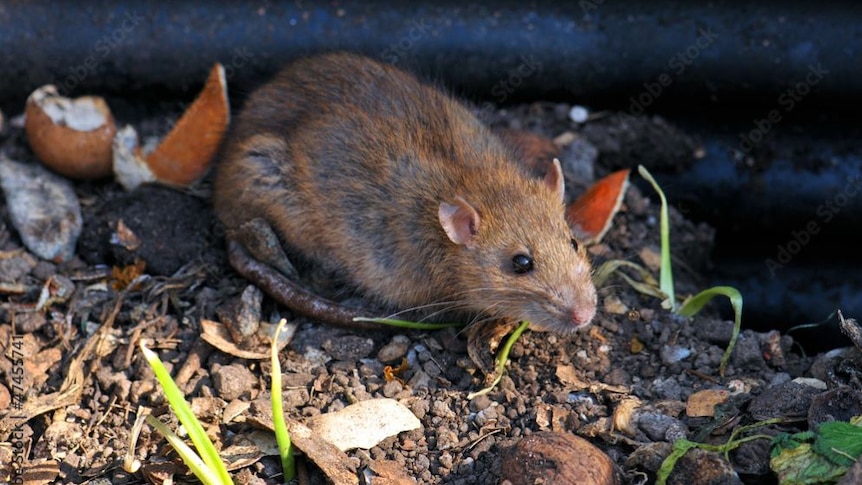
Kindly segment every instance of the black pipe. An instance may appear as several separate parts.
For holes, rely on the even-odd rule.
[[[344,49],[363,53],[425,73],[458,93],[502,104],[515,101],[556,99],[629,112],[698,113],[709,120],[702,133],[708,156],[681,173],[655,173],[673,201],[683,204],[689,216],[704,218],[719,227],[719,245],[718,264],[730,269],[733,261],[758,253],[754,270],[766,275],[770,257],[782,265],[781,249],[805,248],[770,276],[769,285],[745,277],[749,264],[718,277],[740,281],[749,310],[783,311],[788,321],[799,321],[800,310],[821,313],[829,302],[811,306],[797,298],[777,300],[758,290],[788,278],[802,285],[822,275],[817,284],[839,286],[844,282],[824,277],[812,263],[823,257],[854,272],[862,265],[854,237],[862,223],[862,196],[851,196],[854,174],[862,173],[856,128],[862,92],[862,4],[791,2],[780,5],[725,1],[683,3],[669,0],[650,2],[589,0],[567,3],[502,1],[490,6],[454,1],[393,5],[377,0],[362,2],[308,1],[211,2],[201,7],[190,2],[99,0],[85,3],[12,0],[0,7],[0,107],[10,114],[20,111],[27,94],[42,84],[53,83],[68,94],[94,93],[131,99],[134,106],[189,96],[198,89],[214,60],[225,64],[233,98],[238,99],[292,58],[324,50]],[[850,114],[831,135],[816,129],[823,115]],[[736,128],[724,133],[712,119],[718,111],[735,117]],[[831,296],[862,313],[854,288]],[[813,220],[824,228],[803,245],[796,237]],[[799,149],[782,157],[766,149],[794,144]],[[773,109],[786,117],[762,130]],[[819,116],[800,128],[797,121],[813,112]],[[821,204],[846,202],[838,212]],[[768,141],[753,140],[761,132]]]
[[[774,94],[808,78],[812,69],[827,70],[807,104],[840,108],[861,97],[862,5],[794,2],[778,5],[726,1],[685,3],[668,0],[652,2],[590,0],[564,3],[504,1],[486,5],[450,1],[394,5],[381,1],[349,2],[308,1],[214,2],[201,6],[191,2],[103,0],[82,3],[12,0],[0,10],[0,106],[17,111],[26,95],[41,84],[54,83],[67,92],[123,93],[127,95],[183,91],[200,83],[216,59],[226,64],[233,88],[242,93],[294,57],[322,50],[348,49],[423,70],[457,90],[500,103],[517,99],[612,100],[632,111],[654,108],[657,103],[684,102],[688,108],[696,104],[771,103]]]

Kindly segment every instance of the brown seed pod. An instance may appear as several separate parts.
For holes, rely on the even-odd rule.
[[[521,439],[517,444],[504,452],[501,481],[508,481],[513,485],[531,485],[537,483],[558,483],[592,485],[615,485],[620,483],[619,476],[612,460],[598,448],[582,438],[569,433],[547,432],[538,432]]]

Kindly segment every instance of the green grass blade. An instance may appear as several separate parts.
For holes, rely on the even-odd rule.
[[[161,433],[197,478],[206,485],[216,485],[224,483],[219,481],[220,480],[195,452],[192,448],[188,445],[163,423],[151,415],[146,415],[146,421],[160,433]]]
[[[661,254],[660,289],[669,297],[662,305],[673,311],[676,307],[670,252],[668,204],[665,196],[659,185],[644,166],[639,165],[638,170],[640,175],[649,182],[658,194],[661,202],[660,220]]]
[[[604,284],[614,272],[617,272],[622,266],[636,270],[644,283],[658,288],[658,283],[646,268],[636,263],[627,260],[615,259],[604,262],[595,272],[592,279],[596,286],[603,286]]]
[[[495,359],[495,378],[490,385],[476,392],[468,394],[467,399],[470,400],[474,398],[488,393],[493,390],[502,378],[505,371],[505,365],[509,359],[509,355],[514,344],[523,333],[529,326],[529,321],[523,321],[509,336],[501,349],[499,350]]]
[[[215,474],[221,484],[228,484],[233,483],[231,478],[215,447],[206,434],[202,426],[193,413],[188,403],[167,370],[154,352],[147,348],[141,340],[140,348],[146,360],[153,370],[161,385],[171,407],[184,427],[206,466]]]
[[[463,324],[455,323],[427,323],[415,322],[404,320],[386,318],[354,317],[353,321],[361,321],[378,323],[400,328],[405,328],[419,330],[439,330],[452,327],[464,326]]]
[[[681,315],[689,317],[693,316],[701,310],[703,306],[716,296],[721,295],[725,296],[729,299],[734,311],[734,324],[731,339],[721,361],[720,368],[720,376],[724,376],[727,363],[734,348],[740,331],[743,302],[742,296],[739,291],[732,287],[726,286],[717,286],[703,291],[685,301],[678,312]]]
[[[691,449],[697,447],[697,443],[684,439],[679,439],[673,443],[672,452],[666,457],[657,473],[656,481],[656,485],[665,485],[678,460]]]
[[[286,323],[286,319],[281,319],[273,337],[271,345],[271,356],[272,378],[271,386],[272,414],[275,433],[279,449],[283,471],[283,482],[287,483],[295,477],[296,471],[292,445],[284,415],[281,382],[281,370],[278,358],[278,337]]]
[[[609,260],[602,264],[595,272],[593,276],[593,281],[596,287],[602,287],[612,274],[616,273],[637,291],[643,294],[657,298],[663,301],[669,297],[659,289],[658,283],[654,278],[645,268],[633,262],[625,260]],[[633,269],[637,272],[642,281],[635,280],[619,269],[624,267]]]

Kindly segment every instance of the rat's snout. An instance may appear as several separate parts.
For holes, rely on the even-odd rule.
[[[591,286],[589,291],[584,291],[580,296],[579,300],[573,308],[571,312],[571,322],[574,327],[577,328],[583,327],[589,324],[595,316],[597,304],[597,295],[594,287]]]
[[[577,328],[585,326],[589,324],[595,316],[596,310],[595,304],[590,305],[585,305],[574,308],[571,314],[571,323]]]

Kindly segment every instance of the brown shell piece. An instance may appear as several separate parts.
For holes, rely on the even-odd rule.
[[[46,85],[33,92],[28,98],[26,105],[26,117],[25,128],[30,145],[37,156],[43,163],[58,173],[74,179],[96,179],[110,175],[112,168],[112,142],[116,129],[114,119],[103,97],[85,96],[73,99],[60,96],[55,86]]]
[[[217,62],[212,69],[203,90],[156,149],[146,157],[146,162],[157,180],[165,184],[183,186],[191,184],[205,173],[219,147],[230,120],[226,80],[223,66]]]

